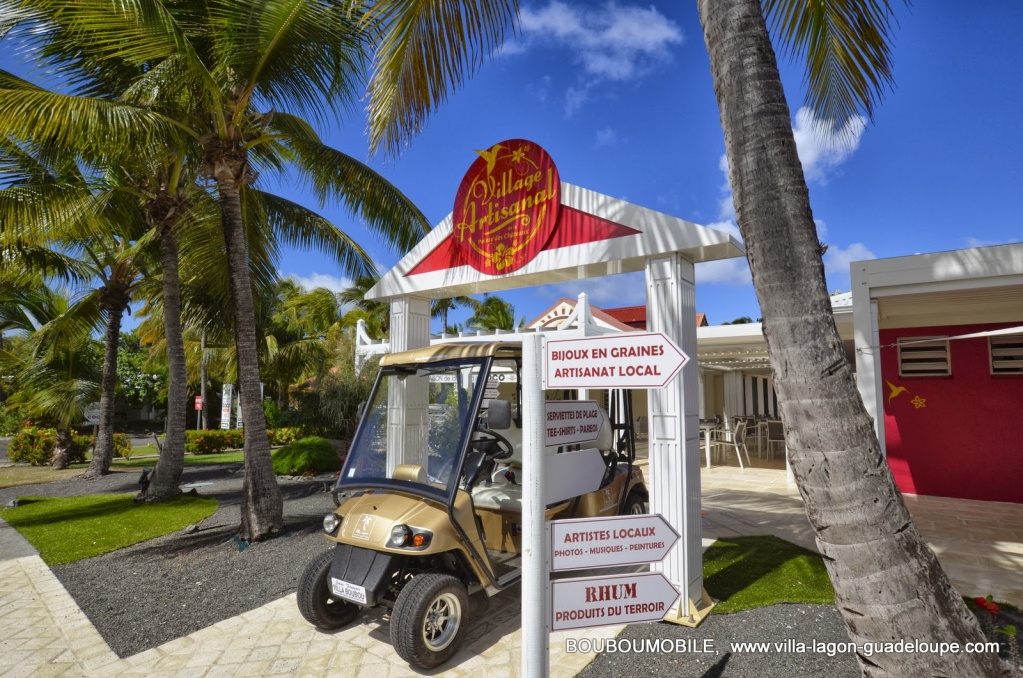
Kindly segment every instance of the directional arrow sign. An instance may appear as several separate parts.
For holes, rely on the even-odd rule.
[[[550,447],[596,441],[603,425],[604,419],[599,410],[596,401],[589,400],[583,401],[552,401],[545,401],[545,446]]]
[[[641,622],[660,621],[679,597],[679,592],[660,572],[557,580],[552,581],[552,631]]]
[[[561,520],[551,522],[551,571],[559,571],[638,564],[660,561],[681,536],[659,514]]]
[[[544,462],[546,497],[546,503],[551,504],[593,492],[599,488],[607,467],[600,453],[595,447],[559,454],[545,455]]]
[[[630,332],[586,339],[547,339],[545,354],[546,389],[598,388],[662,388],[675,376],[688,359],[681,349],[661,333],[641,333]]]

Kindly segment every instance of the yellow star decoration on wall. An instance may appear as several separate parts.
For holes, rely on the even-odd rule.
[[[926,405],[926,399],[919,396],[917,396],[910,401],[916,409],[924,408]]]

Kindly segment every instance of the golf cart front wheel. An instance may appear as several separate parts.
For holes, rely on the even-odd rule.
[[[442,573],[426,573],[416,576],[406,584],[397,598],[391,614],[390,633],[392,644],[396,652],[412,666],[424,669],[431,669],[447,661],[458,649],[465,631],[468,598],[465,586],[456,578]]]
[[[329,572],[335,551],[331,549],[322,553],[309,563],[301,575],[296,595],[299,611],[305,619],[316,627],[329,630],[340,628],[350,623],[359,615],[360,607],[352,603],[335,599],[330,595]]]

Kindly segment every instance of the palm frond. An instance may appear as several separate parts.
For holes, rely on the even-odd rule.
[[[244,91],[243,104],[265,105],[274,110],[297,110],[322,122],[321,114],[328,110],[339,112],[353,107],[361,93],[366,67],[366,38],[360,24],[361,11],[346,13],[334,3],[315,0],[286,0],[270,3],[259,0],[221,0],[210,3],[209,20],[213,23],[218,62],[229,69],[236,81],[231,84]]]
[[[423,128],[430,113],[447,99],[450,93],[475,73],[503,41],[518,12],[518,0],[377,0],[367,14],[367,20],[380,35],[369,86],[369,134],[371,151],[384,150],[394,156]]]
[[[344,153],[323,144],[304,139],[292,138],[288,144],[296,151],[305,178],[322,202],[333,200],[339,201],[354,215],[358,216],[370,230],[382,237],[387,244],[403,254],[416,245],[430,230],[430,223],[415,204],[397,188],[373,169]]]
[[[893,86],[891,54],[893,11],[889,0],[830,0],[826,2],[806,2],[799,0],[764,0],[764,10],[772,29],[780,39],[786,55],[804,61],[808,103],[822,121],[839,127],[862,111],[871,118],[885,91]]]
[[[328,220],[308,209],[284,198],[250,188],[246,196],[247,204],[261,215],[264,221],[282,243],[305,249],[316,248],[331,253],[343,273],[352,278],[376,273],[370,257],[358,243]]]

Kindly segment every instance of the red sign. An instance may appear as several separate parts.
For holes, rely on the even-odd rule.
[[[199,411],[203,409],[203,400],[202,396],[195,396],[194,410]]]
[[[480,157],[473,163],[464,177],[457,193],[453,213],[453,228],[452,239],[465,262],[480,272],[491,275],[506,274],[521,268],[535,257],[549,240],[557,222],[560,200],[560,179],[553,161],[543,148],[532,142],[519,139],[501,141],[485,151],[476,150]]]

